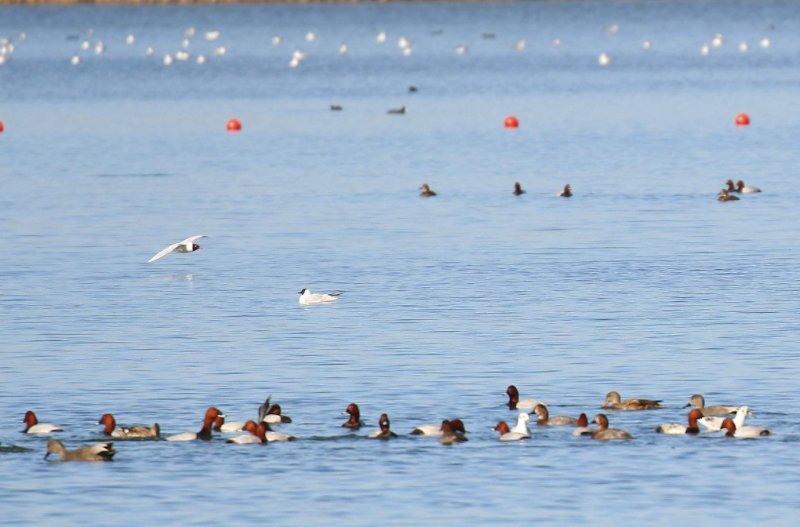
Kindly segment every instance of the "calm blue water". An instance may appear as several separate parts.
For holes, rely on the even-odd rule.
[[[798,378],[800,217],[794,192],[800,157],[800,7],[791,1],[712,2],[708,1],[182,7],[0,7],[0,32],[17,47],[0,70],[0,304],[0,442],[30,448],[28,453],[0,453],[3,525],[169,523],[324,525],[496,524],[501,521],[596,525],[792,525],[800,502],[796,457],[800,439]],[[190,443],[118,442],[115,463],[97,465],[44,462],[45,439],[18,434],[25,409],[62,426],[68,448],[99,438],[99,415],[112,411],[120,423],[159,422],[165,435],[199,428],[205,407],[216,404],[233,420],[251,418],[269,393],[295,421],[282,427],[300,440],[261,447]],[[527,397],[547,400],[554,415],[598,412],[606,391],[665,400],[663,411],[610,414],[612,424],[635,434],[628,444],[602,444],[572,437],[566,429],[537,430],[527,444],[500,444],[491,428],[500,419],[514,420],[502,394],[511,382]],[[683,421],[690,394],[705,393],[708,403],[748,404],[774,436],[754,441],[659,436],[657,423]],[[401,437],[387,444],[344,435],[342,410],[357,401],[371,431],[384,411]],[[406,435],[415,425],[458,416],[465,420],[471,441],[454,447]],[[145,264],[159,248],[193,234],[207,234],[203,251]],[[717,203],[716,194],[728,177],[766,190],[733,203]],[[302,308],[296,298],[300,288],[346,291],[336,305]],[[191,26],[190,60],[163,66],[163,55],[176,53]],[[224,123],[234,115],[243,121],[243,132],[227,134]],[[105,54],[81,50],[82,41],[106,43]],[[432,200],[416,197],[424,181],[440,194]],[[745,110],[754,124],[738,129],[732,119]],[[295,49],[308,53],[297,69],[287,66]],[[576,195],[569,201],[554,196],[567,181]],[[503,129],[504,117],[518,115],[520,129]],[[515,180],[529,191],[521,199],[510,195]],[[725,43],[701,56],[716,32]],[[407,58],[396,44],[401,36],[412,42]],[[614,59],[605,69],[596,63],[602,51]],[[407,115],[390,117],[385,110],[403,105]],[[201,35],[214,28],[222,33],[213,43]]]

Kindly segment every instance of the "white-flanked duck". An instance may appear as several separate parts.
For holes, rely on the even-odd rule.
[[[203,422],[202,428],[197,432],[187,432],[170,436],[165,439],[168,441],[185,441],[202,440],[209,441],[212,437],[212,428],[217,417],[221,416],[224,417],[224,415],[220,410],[215,407],[209,407],[206,411]]]
[[[545,403],[539,400],[520,400],[520,395],[516,385],[510,385],[507,387],[506,394],[509,400],[507,404],[510,410],[518,410],[531,411],[539,404],[545,405]]]
[[[466,433],[463,422],[459,419],[455,419],[451,420],[445,420],[440,424],[427,424],[416,427],[411,433],[413,435],[419,435],[439,437],[443,435],[443,428],[444,423],[448,423],[453,430],[462,434]]]
[[[390,423],[388,415],[384,413],[380,415],[379,422],[379,430],[374,431],[369,434],[370,438],[386,440],[397,437],[395,433],[390,430]]]
[[[511,431],[508,425],[505,421],[501,421],[493,428],[500,433],[499,440],[502,441],[513,441],[530,438],[530,434],[524,434]]]
[[[656,428],[656,432],[664,434],[675,435],[687,434],[694,435],[701,433],[698,426],[698,420],[702,418],[703,414],[699,409],[695,408],[688,413],[688,424],[672,423],[661,424]]]
[[[63,428],[51,423],[39,423],[36,415],[32,410],[28,410],[25,415],[22,422],[25,423],[26,428],[23,431],[23,433],[32,434],[49,434],[55,432],[62,432]]]
[[[725,430],[725,435],[728,437],[745,438],[756,438],[769,435],[772,433],[767,429],[762,427],[752,426],[745,426],[738,428],[735,424],[733,419],[725,418],[722,424],[722,429]]]
[[[585,413],[581,413],[576,423],[576,427],[571,434],[575,436],[587,435],[591,435],[592,429],[589,427],[588,418]]]

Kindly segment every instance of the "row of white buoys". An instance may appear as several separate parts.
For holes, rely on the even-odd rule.
[[[722,34],[716,33],[712,38],[710,44],[703,44],[700,49],[700,53],[703,57],[709,55],[714,48],[722,48],[724,44],[724,38]],[[750,44],[746,41],[741,41],[736,48],[742,53],[747,53],[750,49]],[[759,45],[762,49],[766,49],[770,47],[771,43],[770,38],[764,37],[759,41]]]
[[[15,52],[16,48],[13,38],[9,37],[0,36],[0,65],[4,64],[10,59],[11,55]],[[23,42],[26,38],[26,33],[20,33],[17,37],[17,42],[19,43]]]

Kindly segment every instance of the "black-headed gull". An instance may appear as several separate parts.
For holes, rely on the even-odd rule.
[[[298,293],[300,294],[299,303],[305,305],[335,302],[342,293],[343,292],[319,293],[312,293],[308,288],[304,288]]]
[[[187,238],[180,242],[167,246],[151,258],[147,263],[151,263],[173,252],[182,253],[189,253],[203,248],[194,242],[197,240],[208,236],[202,235],[196,235]]]

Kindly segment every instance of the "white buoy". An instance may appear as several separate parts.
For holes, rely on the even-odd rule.
[[[314,42],[316,39],[316,35],[314,32],[310,31],[308,32],[307,32],[305,36],[305,40],[310,43],[310,42]]]
[[[175,59],[179,61],[186,61],[190,58],[190,54],[188,52],[181,50],[180,50],[175,53]]]
[[[74,66],[75,66],[79,65],[81,60],[79,56],[77,55],[73,55],[70,60],[70,64]]]
[[[168,66],[172,64],[173,62],[173,57],[169,54],[165,54],[163,60],[163,64],[166,66]]]
[[[346,43],[342,43],[339,47],[339,54],[344,55],[348,53],[349,49],[347,44]]]
[[[647,50],[651,49],[652,45],[652,42],[649,40],[644,40],[642,43],[642,45],[643,49]]]
[[[606,66],[610,64],[611,64],[612,60],[610,56],[604,52],[599,55],[598,60],[598,64],[602,66]]]
[[[95,53],[99,55],[104,53],[106,48],[104,43],[102,41],[98,41],[95,45],[94,50]]]
[[[455,53],[458,55],[462,55],[466,54],[467,50],[467,47],[463,45],[460,45],[455,48]]]
[[[189,27],[184,31],[184,35],[187,37],[193,37],[196,33],[196,29],[193,27]]]
[[[271,40],[273,46],[278,46],[281,42],[282,38],[278,35],[274,35]]]
[[[212,30],[210,31],[206,31],[204,35],[205,39],[209,41],[213,41],[217,40],[220,36],[220,31],[216,30]]]
[[[130,33],[132,34],[128,34],[125,41],[127,45],[131,45],[134,44],[135,40],[135,38],[134,34]]]
[[[386,40],[387,36],[385,32],[383,31],[382,31],[377,34],[376,38],[376,42],[380,44],[383,44]]]
[[[191,41],[188,39],[184,39],[181,44],[182,48],[186,49],[187,48],[191,45]]]
[[[91,45],[90,41],[86,40],[84,40],[81,44],[81,49],[85,51],[86,50],[88,50],[91,46]]]
[[[402,49],[406,48],[410,46],[410,41],[404,37],[400,37],[398,40],[398,44],[397,44],[400,49]]]
[[[147,47],[145,52],[145,56],[150,57],[154,55],[154,49],[151,47]]]
[[[290,68],[296,68],[299,66],[300,62],[300,60],[294,57],[289,61],[289,64],[288,64]]]
[[[718,33],[717,32],[712,39],[711,43],[712,47],[714,47],[718,48],[722,46],[724,42],[722,34]]]
[[[403,48],[402,52],[403,56],[409,57],[412,53],[412,49],[409,45],[409,47]]]
[[[197,64],[201,64],[199,65],[205,64],[207,59],[206,58],[205,56],[201,54],[202,55],[198,55],[196,59]]]
[[[556,38],[552,40],[551,44],[552,46],[557,48],[561,46],[561,40],[560,38]]]
[[[707,45],[703,45],[700,50],[700,54],[703,56],[705,56],[709,55],[710,51],[710,47],[706,44]]]
[[[616,34],[619,30],[619,25],[617,24],[611,24],[607,29],[608,33],[612,34]]]
[[[224,56],[226,53],[226,49],[224,46],[220,46],[216,48],[215,48],[213,52],[214,57],[215,56]]]
[[[739,44],[738,48],[740,52],[744,53],[748,51],[749,50],[749,46],[747,42],[743,41]]]
[[[771,44],[770,39],[765,37],[766,38],[761,39],[760,44],[761,47],[765,49],[770,47]]]
[[[526,45],[526,41],[523,39],[521,39],[516,42],[514,47],[517,51],[521,51],[525,50]]]

